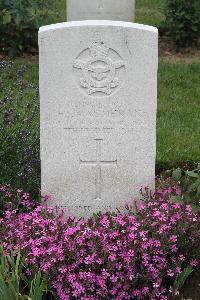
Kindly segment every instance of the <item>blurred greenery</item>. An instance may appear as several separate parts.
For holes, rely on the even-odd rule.
[[[158,27],[165,21],[164,8],[164,1],[166,0],[136,0],[136,5],[135,22],[144,24]]]
[[[199,42],[200,22],[200,0],[194,0],[190,1],[186,0],[165,0],[166,4],[165,5],[165,10],[166,20],[165,25],[167,29],[167,34],[172,38],[175,43],[177,48],[186,47],[194,45],[197,46]]]

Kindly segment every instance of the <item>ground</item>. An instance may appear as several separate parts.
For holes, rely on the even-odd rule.
[[[183,297],[182,300],[199,300],[200,298],[200,270],[196,272],[189,277],[184,287],[183,286],[183,291],[182,291],[184,299]]]

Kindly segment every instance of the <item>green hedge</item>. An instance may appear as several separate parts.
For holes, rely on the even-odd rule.
[[[181,47],[190,46],[198,43],[200,28],[200,0],[165,0],[166,2],[165,8],[166,20],[166,25],[169,30],[169,34],[174,40],[177,46],[177,47]]]
[[[32,51],[37,47],[37,36],[38,30],[41,25],[45,25],[53,22],[53,15],[55,16],[55,12],[53,8],[55,1],[53,0],[0,0],[0,37],[1,51],[8,53],[10,55],[15,55],[19,53],[19,52]]]

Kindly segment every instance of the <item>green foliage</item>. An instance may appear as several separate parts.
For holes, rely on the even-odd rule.
[[[4,254],[2,248],[1,250],[1,254],[0,273],[0,299],[5,299],[12,300],[17,299],[22,299],[20,293],[20,275],[22,271],[23,266],[20,253],[18,253],[17,258],[14,257],[14,253],[11,253],[11,256],[7,256]]]
[[[173,287],[174,290],[178,290],[182,288],[186,281],[188,277],[192,274],[193,270],[194,269],[190,266],[187,267],[179,274],[174,282]]]
[[[44,279],[42,279],[41,271],[39,270],[36,274],[34,278],[31,282],[30,289],[30,293],[28,298],[32,300],[42,300],[44,292],[47,290],[47,286]]]
[[[182,170],[179,168],[175,169],[172,173],[172,177],[174,180],[178,182],[181,178],[182,176]]]
[[[164,1],[166,0],[140,0],[135,2],[135,22],[149,25],[153,26],[160,27],[162,23],[163,23],[165,19],[164,10]]]
[[[183,195],[183,198],[184,202],[191,204],[195,212],[200,212],[200,164],[198,164],[197,168],[191,171],[186,170],[186,171],[180,169],[180,168],[173,170],[172,174],[172,178],[176,181],[180,183],[181,190]]]
[[[200,0],[166,0],[165,15],[166,13],[166,24],[169,30],[169,34],[171,35],[175,42],[178,47],[183,47],[193,45],[191,44],[196,43],[199,37],[200,25]]]
[[[9,53],[11,55],[15,55],[21,51],[26,51],[31,50],[37,47],[37,35],[38,29],[41,25],[45,25],[53,21],[53,16],[55,13],[53,6],[54,1],[52,0],[44,1],[46,0],[19,0],[15,1],[11,0],[0,0],[0,43],[2,46],[2,50]]]
[[[36,273],[33,279],[28,279],[24,274],[24,260],[21,256],[20,252],[17,253],[13,251],[9,255],[5,255],[1,246],[0,251],[0,299],[13,300],[42,300],[44,295],[47,291],[47,285],[45,280],[42,276],[40,270]]]
[[[26,73],[26,67],[24,66],[1,61],[0,64],[0,184],[10,184],[15,188],[26,190],[28,192],[34,192],[34,197],[39,192],[40,181],[39,132],[39,102],[38,79],[38,69],[33,66],[32,65],[30,73]],[[30,78],[30,74],[35,77],[34,79]]]

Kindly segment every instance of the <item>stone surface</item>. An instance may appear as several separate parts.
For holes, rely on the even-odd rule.
[[[53,203],[59,205],[68,207],[71,213],[78,215],[87,215],[106,207],[119,207],[137,195],[141,185],[154,186],[156,146],[156,117],[157,95],[157,60],[158,36],[157,29],[153,27],[131,23],[108,21],[83,21],[64,23],[42,27],[39,33],[40,67],[41,128],[42,193],[54,195]]]
[[[135,4],[135,0],[67,0],[67,21],[94,20],[114,20],[121,21],[134,22]]]

